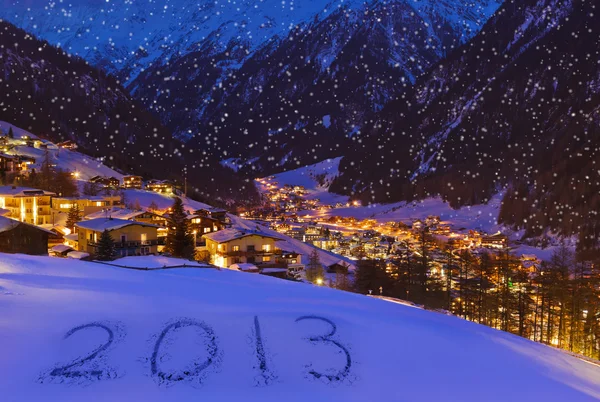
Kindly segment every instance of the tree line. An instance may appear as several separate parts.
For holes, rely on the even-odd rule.
[[[600,360],[600,261],[583,259],[583,254],[562,244],[554,250],[550,259],[538,265],[526,266],[507,249],[477,253],[467,249],[453,249],[447,246],[438,251],[432,247],[432,240],[424,232],[420,237],[416,248],[409,249],[408,244],[398,247],[390,260],[363,259],[359,261],[355,276],[354,291],[365,294],[371,292],[410,301],[432,310],[445,310],[465,319],[518,335],[529,339]]]

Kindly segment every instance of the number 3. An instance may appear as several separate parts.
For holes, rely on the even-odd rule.
[[[324,374],[311,369],[308,373],[318,379],[324,377],[331,381],[341,381],[345,379],[350,372],[352,362],[350,354],[346,347],[345,347],[335,339],[330,338],[335,335],[337,328],[335,324],[329,319],[317,316],[303,316],[296,319],[296,322],[307,320],[319,320],[327,323],[331,326],[331,330],[327,335],[314,336],[307,338],[311,342],[317,342],[333,344],[344,352],[346,359],[346,366],[335,374]]]

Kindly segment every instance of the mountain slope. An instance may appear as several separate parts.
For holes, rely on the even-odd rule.
[[[121,86],[116,79],[89,65],[78,57],[70,56],[8,23],[0,20],[0,86],[2,93],[0,100],[0,119],[44,138],[57,142],[69,139],[75,141],[84,153],[99,158],[110,167],[117,168],[124,172],[144,175],[146,179],[155,177],[182,181],[186,171],[190,192],[195,190],[203,197],[219,197],[222,201],[251,200],[257,195],[253,185],[240,178],[231,170],[220,165],[218,160],[207,158],[201,163],[197,163],[194,152],[173,138],[170,131],[165,127]],[[220,180],[221,186],[214,186],[214,180]],[[205,174],[209,167],[212,173]]]
[[[597,2],[546,0],[507,2],[475,38],[430,72],[405,99],[390,104],[378,118],[379,127],[364,135],[354,155],[343,160],[340,166],[340,176],[331,188],[337,192],[356,193],[366,200],[391,201],[440,194],[454,205],[486,202],[499,188],[509,186],[499,219],[505,223],[523,225],[533,235],[550,228],[569,234],[581,231],[597,235],[598,184],[595,163],[598,157],[598,125],[600,121],[599,68],[600,42],[596,24]]]
[[[349,135],[371,125],[372,114],[397,97],[419,76],[449,51],[472,37],[500,4],[500,0],[469,1],[461,0],[435,0],[345,1],[310,0],[299,3],[268,0],[262,2],[242,1],[231,7],[224,3],[205,0],[172,0],[168,1],[128,2],[123,6],[113,3],[78,1],[72,5],[32,6],[28,10],[20,1],[0,14],[71,52],[107,69],[126,83],[129,90],[161,119],[162,123],[194,149],[203,149],[202,158],[235,159],[239,169],[253,176],[297,167],[344,154],[352,144]]]
[[[40,400],[89,401],[121,400],[125,394],[149,401],[195,401],[202,398],[212,401],[350,401],[381,400],[532,401],[586,401],[600,398],[599,367],[555,349],[461,319],[351,293],[239,272],[206,268],[185,268],[145,272],[59,258],[3,255],[0,259],[0,307],[4,307],[0,328],[4,356],[0,361],[0,390],[11,401],[27,402]],[[125,258],[118,261],[129,266],[157,268],[181,264],[181,260],[150,256]],[[478,380],[468,386],[457,386],[467,378]],[[99,347],[99,352],[82,363],[81,359]]]

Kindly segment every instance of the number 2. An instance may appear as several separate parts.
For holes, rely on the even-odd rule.
[[[110,347],[114,340],[115,336],[113,330],[106,325],[101,323],[90,323],[76,327],[67,332],[64,338],[65,340],[75,333],[82,330],[90,328],[99,328],[105,331],[108,335],[108,340],[104,344],[100,346],[91,353],[85,357],[76,359],[75,361],[67,365],[53,369],[50,373],[51,376],[56,377],[76,378],[79,377],[95,377],[99,380],[105,374],[105,370],[72,370],[77,367],[81,368],[85,363],[90,362],[101,355]]]

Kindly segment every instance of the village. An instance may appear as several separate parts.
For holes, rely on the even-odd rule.
[[[559,337],[550,333],[540,320],[558,321],[545,304],[546,293],[562,284],[546,274],[549,265],[534,253],[514,252],[520,245],[503,233],[466,228],[432,214],[413,219],[379,220],[358,202],[329,196],[328,202],[322,202],[313,189],[297,184],[278,183],[277,178],[256,179],[265,196],[262,205],[250,210],[229,211],[187,198],[185,186],[170,181],[120,173],[76,151],[78,145],[69,141],[57,144],[9,131],[0,140],[0,253],[15,253],[84,260],[126,268],[127,256],[159,256],[170,257],[209,267],[267,276],[366,294],[396,303],[406,304],[456,315],[500,329],[516,331],[533,340],[545,339],[548,343],[560,346]],[[593,263],[581,263],[581,277],[588,281],[600,278]]]
[[[423,235],[427,236],[427,246],[433,269],[439,272],[444,272],[443,266],[448,263],[447,253],[457,256],[462,251],[469,251],[475,254],[505,252],[511,250],[514,245],[505,234],[499,232],[487,233],[479,230],[456,227],[451,221],[442,221],[439,216],[430,215],[423,219],[415,219],[408,221],[396,221],[380,222],[372,218],[359,219],[353,216],[338,216],[335,211],[340,207],[349,210],[360,207],[360,203],[356,201],[352,202],[325,204],[316,199],[307,199],[308,190],[302,185],[279,184],[274,177],[256,180],[264,190],[265,203],[263,208],[243,214],[246,219],[253,219],[266,222],[274,229],[281,233],[320,248],[354,260],[365,258],[387,261],[388,271],[392,269],[393,263],[398,255],[410,252],[414,257],[418,257]],[[541,261],[538,256],[527,252],[514,257],[519,260],[522,268],[530,272],[539,270]]]

